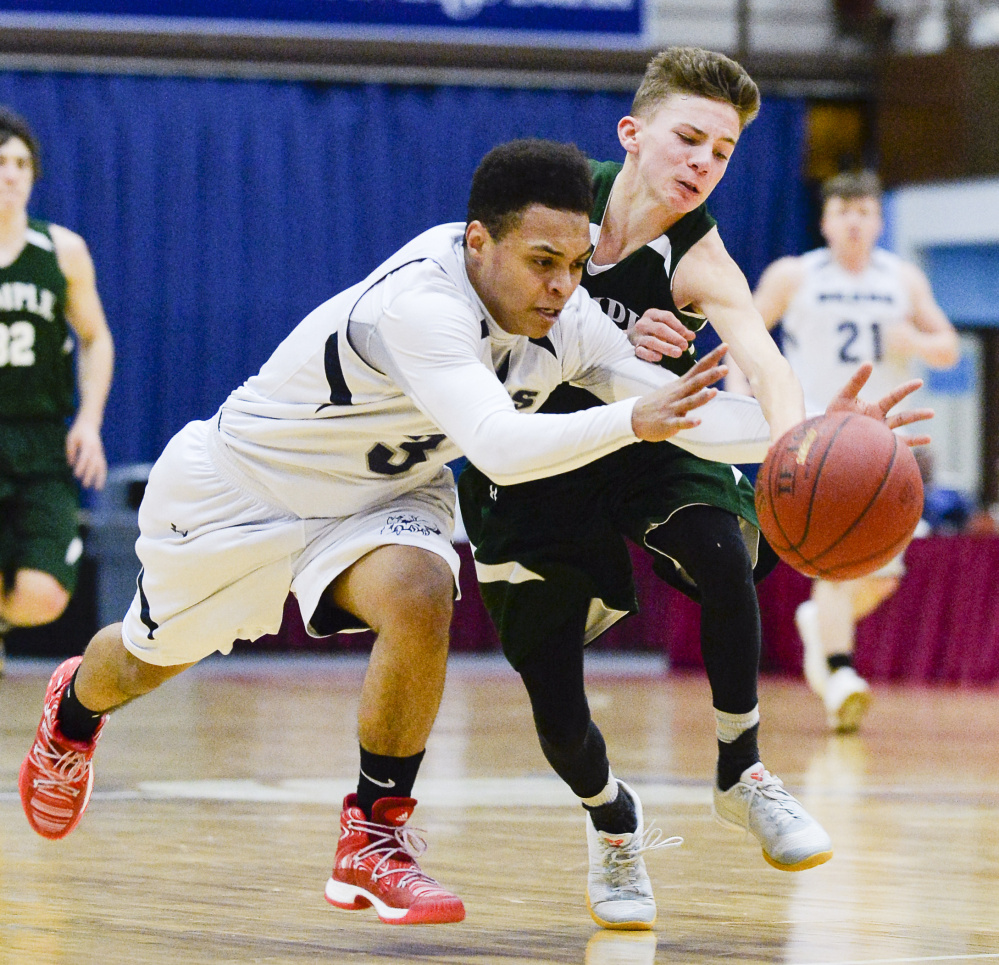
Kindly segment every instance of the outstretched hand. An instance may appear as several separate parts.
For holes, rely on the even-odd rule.
[[[873,370],[871,363],[863,363],[827,407],[827,412],[851,412],[872,417],[887,424],[892,430],[921,421],[931,419],[935,412],[928,408],[913,409],[889,415],[890,410],[905,398],[920,388],[923,384],[922,380],[914,379],[901,384],[874,403],[867,402],[859,398],[858,394],[868,380]],[[928,444],[931,436],[925,434],[917,436],[903,436],[904,440],[911,447]]]
[[[700,420],[688,413],[705,404],[717,395],[718,389],[710,387],[725,376],[728,368],[721,363],[727,351],[727,346],[723,343],[698,361],[689,371],[679,378],[639,399],[632,412],[632,429],[641,440],[653,442],[663,441],[686,429],[692,428],[700,424]]]

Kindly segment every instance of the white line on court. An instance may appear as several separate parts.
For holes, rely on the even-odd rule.
[[[249,779],[205,779],[184,781],[142,781],[132,790],[95,790],[93,798],[99,800],[186,800],[219,801],[272,804],[307,804],[340,805],[344,797],[357,789],[354,779],[291,779],[270,783]],[[498,778],[421,778],[417,790],[418,801],[425,806],[458,807],[578,807],[578,801],[569,789],[556,777]],[[633,782],[645,806],[686,805],[705,806],[711,804],[710,789],[706,784],[670,784]],[[19,800],[17,791],[0,791],[0,802]]]
[[[897,958],[887,958],[856,960],[841,960],[805,963],[797,963],[797,965],[910,965],[910,963],[919,963],[949,961],[971,961],[992,960],[999,959],[999,952],[995,953],[969,953],[954,955],[924,956]]]

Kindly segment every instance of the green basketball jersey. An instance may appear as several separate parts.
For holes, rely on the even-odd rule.
[[[716,225],[704,204],[684,216],[663,234],[614,265],[603,269],[589,263],[583,273],[582,284],[609,317],[622,329],[627,330],[651,307],[666,310],[677,315],[689,329],[697,331],[705,324],[705,317],[678,309],[673,299],[672,279],[677,265],[685,253]],[[595,200],[590,225],[599,229],[617,175],[623,166],[620,162],[591,162]],[[585,390],[564,384],[556,389],[540,410],[547,412],[569,412],[599,404],[599,399]],[[660,364],[679,374],[687,372],[697,359],[692,344],[688,352],[678,359],[664,358]]]
[[[25,247],[11,265],[0,269],[0,420],[61,420],[72,413],[74,405],[73,339],[65,316],[67,281],[59,267],[48,223],[29,219]]]

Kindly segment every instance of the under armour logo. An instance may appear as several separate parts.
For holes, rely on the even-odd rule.
[[[498,495],[498,487],[495,485],[489,485],[489,497],[493,502],[497,501]]]
[[[188,535],[189,530],[182,530],[184,531],[178,529],[175,524],[171,523],[171,527],[172,531],[184,537]]]

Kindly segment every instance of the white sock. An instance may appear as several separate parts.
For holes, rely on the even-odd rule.
[[[722,743],[732,743],[744,732],[759,723],[760,719],[758,704],[752,711],[744,714],[733,714],[720,711],[715,708],[716,724],[716,736]]]
[[[598,806],[611,803],[616,800],[619,792],[619,786],[617,780],[610,771],[608,782],[603,790],[598,794],[592,797],[580,799],[583,804],[592,807]]]

